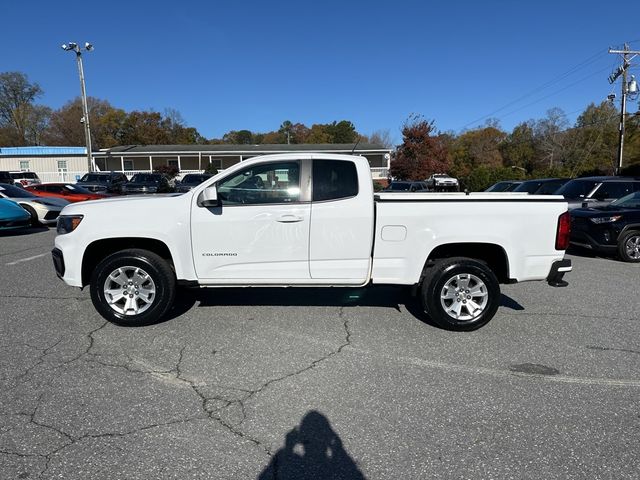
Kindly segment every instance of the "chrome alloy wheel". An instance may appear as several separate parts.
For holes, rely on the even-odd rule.
[[[140,268],[132,266],[123,266],[111,272],[105,281],[103,289],[105,299],[108,305],[117,313],[128,316],[141,314],[151,307],[156,297],[156,287],[150,275]]]
[[[458,274],[449,279],[442,288],[440,295],[441,304],[444,310],[448,315],[456,320],[467,321],[473,320],[482,314],[488,302],[488,292],[486,284],[476,276],[471,274]]]
[[[627,254],[631,259],[636,260],[640,259],[640,234],[636,235],[633,235],[628,238],[625,243],[624,247]]]

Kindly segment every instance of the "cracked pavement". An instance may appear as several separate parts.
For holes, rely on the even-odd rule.
[[[88,292],[68,287],[56,278],[48,256],[8,266],[9,263],[50,250],[55,232],[42,230],[23,235],[0,234],[0,478],[67,479],[157,479],[431,478],[636,478],[640,465],[640,318],[637,291],[640,266],[599,258],[573,257],[574,269],[566,289],[554,289],[541,282],[503,286],[503,305],[492,322],[476,333],[443,332],[416,315],[416,306],[403,289],[392,287],[365,289],[226,289],[184,292],[168,320],[145,328],[122,328],[106,322],[93,310]]]

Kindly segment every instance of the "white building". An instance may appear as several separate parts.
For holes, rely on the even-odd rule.
[[[100,171],[122,171],[129,177],[138,172],[149,172],[162,165],[176,165],[181,173],[198,172],[205,170],[222,170],[254,156],[268,154],[316,151],[325,153],[354,154],[366,157],[371,167],[372,178],[384,180],[388,177],[391,149],[379,145],[359,144],[354,148],[352,144],[231,145],[178,145],[120,146],[93,152],[94,161]],[[15,171],[35,171],[43,182],[66,181],[74,182],[87,172],[87,160],[85,147],[0,147],[0,170]]]

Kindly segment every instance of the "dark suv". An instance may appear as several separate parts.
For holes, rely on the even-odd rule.
[[[624,177],[611,177],[602,176],[600,177],[587,177],[574,179],[568,182],[557,191],[556,194],[563,195],[569,204],[569,210],[582,207],[598,207],[605,206],[618,199],[634,192],[640,191],[640,178]]]
[[[117,172],[93,172],[91,173],[86,173],[77,183],[78,185],[83,187],[92,192],[101,193],[122,193],[122,187],[128,182],[127,178],[123,173]]]
[[[572,222],[570,238],[571,244],[592,250],[608,253],[617,253],[622,260],[629,262],[640,262],[640,190],[614,201],[607,206],[595,208],[582,208],[571,210],[571,216]]]

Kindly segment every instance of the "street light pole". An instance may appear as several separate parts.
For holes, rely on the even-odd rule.
[[[94,163],[92,157],[92,152],[90,126],[85,82],[82,59],[82,50],[77,43],[71,42],[68,44],[63,44],[62,47],[65,51],[73,51],[76,53],[76,57],[81,89],[81,97],[83,113],[83,117],[81,121],[84,126],[88,171],[91,172],[95,170]],[[93,46],[89,43],[85,43],[84,51],[93,51]]]

